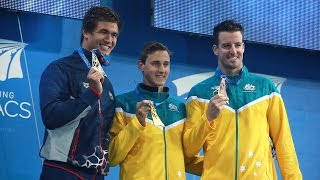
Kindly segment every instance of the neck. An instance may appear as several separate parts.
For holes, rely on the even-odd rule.
[[[164,92],[163,91],[163,86],[159,86],[158,89],[158,93]]]
[[[163,86],[150,86],[143,83],[138,84],[140,85],[140,87],[151,92],[159,92],[157,93],[167,92],[168,90],[168,88]]]
[[[220,68],[222,73],[229,76],[235,76],[239,75],[242,69],[242,67],[238,69],[230,69]]]

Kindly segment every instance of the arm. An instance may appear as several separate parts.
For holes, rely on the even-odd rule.
[[[215,129],[215,120],[221,116],[221,112],[224,107],[228,102],[229,98],[227,96],[226,90],[225,79],[221,79],[219,93],[215,95],[209,100],[199,98],[196,94],[197,90],[192,88],[189,94],[189,98],[188,98],[186,107],[187,109],[187,120],[185,124],[185,127],[183,139],[184,147],[185,145],[184,151],[187,157],[190,157],[198,153],[203,145],[207,136],[209,132]]]
[[[39,89],[41,113],[44,125],[48,129],[53,129],[58,128],[76,119],[79,119],[87,114],[87,109],[92,107],[98,101],[98,96],[89,88],[83,93],[78,97],[71,97],[70,83],[66,72],[60,67],[56,64],[51,64],[43,73],[41,77]]]
[[[208,121],[206,114],[206,111],[207,107],[206,102],[201,102],[196,100],[196,97],[192,96],[188,99],[186,107],[187,113],[187,120],[186,120],[184,129],[183,138],[184,152],[187,157],[191,157],[199,153],[202,147],[209,132],[215,128],[215,124],[214,121]]]
[[[185,157],[185,164],[186,172],[199,176],[201,176],[203,171],[203,156],[196,155],[190,158]]]
[[[298,161],[295,150],[294,145],[291,134],[289,124],[285,107],[283,101],[279,93],[273,93],[272,97],[271,97],[267,116],[270,129],[270,135],[273,141],[277,156],[277,158],[282,176],[283,180],[302,180],[302,175],[300,170]]]
[[[122,108],[120,108],[121,105],[116,108],[116,113],[113,121],[113,125],[110,131],[111,139],[109,146],[109,156],[110,166],[114,166],[122,162],[126,158],[128,153],[132,149],[140,135],[143,131],[145,128],[145,122],[140,122],[137,117],[136,115],[130,115],[125,113]],[[144,104],[138,103],[137,108],[137,109],[141,106],[142,108]],[[137,113],[141,115],[139,110],[136,111],[138,111]]]

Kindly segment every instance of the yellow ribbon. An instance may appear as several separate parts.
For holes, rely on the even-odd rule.
[[[153,121],[153,122],[155,126],[160,126],[164,127],[164,125],[160,118],[159,117],[154,106],[152,104],[151,106],[151,114]]]

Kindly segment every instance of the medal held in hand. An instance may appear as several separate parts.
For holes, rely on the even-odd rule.
[[[227,98],[228,96],[227,97],[226,84],[226,79],[225,78],[221,78],[221,80],[220,85],[218,90],[218,94],[224,94]],[[229,104],[229,101],[226,101],[227,104]]]
[[[96,67],[103,75],[103,76],[107,77],[107,76],[100,63],[96,54],[94,50],[90,51],[92,52],[92,67]]]
[[[151,114],[153,121],[154,125],[156,126],[160,126],[164,127],[164,125],[160,118],[159,117],[153,104],[150,106],[151,110]]]

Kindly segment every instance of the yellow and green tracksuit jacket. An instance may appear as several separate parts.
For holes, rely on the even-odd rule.
[[[109,157],[110,165],[113,166],[120,164],[120,179],[125,180],[177,180],[186,178],[185,171],[185,164],[190,163],[190,168],[188,172],[200,175],[202,171],[203,163],[203,159],[199,158],[194,158],[184,159],[182,141],[182,137],[186,115],[185,104],[169,96],[167,87],[163,93],[153,92],[145,89],[146,87],[139,83],[136,89],[128,93],[123,94],[116,97],[116,113],[110,133],[111,137],[109,148]],[[153,125],[152,118],[149,112],[145,127],[140,124],[136,116],[136,104],[143,99],[152,100],[155,106],[157,113],[166,127]]]
[[[214,76],[201,82],[193,87],[189,93],[186,106],[187,114],[186,128],[183,141],[185,146],[190,147],[185,149],[186,156],[191,156],[197,153],[203,147],[204,155],[204,167],[201,180],[249,180],[253,179],[266,180],[275,180],[277,177],[272,154],[271,138],[277,155],[277,159],[283,180],[300,180],[302,178],[291,134],[288,120],[284,104],[281,96],[271,80],[249,73],[246,67],[243,68],[239,76],[232,77],[228,77],[222,74],[219,67]],[[219,88],[221,77],[227,77],[227,94],[229,98],[229,104],[224,108],[216,119],[212,121],[208,121],[206,117],[206,112],[209,101]]]

